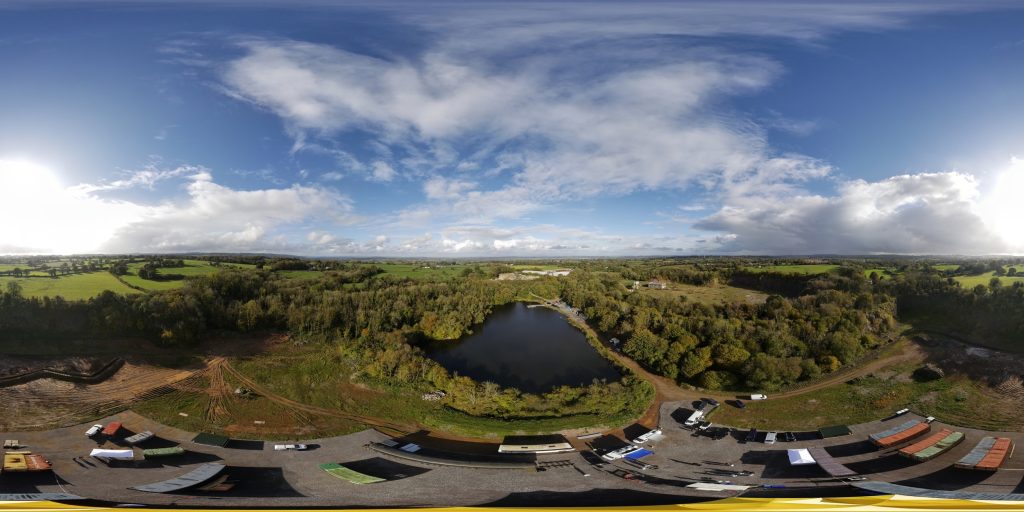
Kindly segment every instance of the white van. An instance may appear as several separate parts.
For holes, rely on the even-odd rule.
[[[765,437],[764,444],[770,444],[768,445],[774,444],[776,443],[777,433],[778,432],[768,432]]]
[[[299,451],[306,450],[307,446],[304,444],[277,444],[273,446],[275,451],[295,450]]]
[[[103,425],[100,424],[96,424],[91,427],[85,433],[87,437],[92,437],[99,433],[103,428]]]
[[[763,394],[751,394],[749,399],[752,400],[764,400],[768,399],[767,395]]]
[[[695,426],[702,420],[703,416],[703,410],[697,410],[692,413],[688,418],[688,419],[684,421],[684,426],[691,427]]]

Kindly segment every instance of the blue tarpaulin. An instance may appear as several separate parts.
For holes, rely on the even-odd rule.
[[[640,449],[625,456],[625,458],[633,460],[637,460],[648,455],[650,455],[654,452],[644,449]]]

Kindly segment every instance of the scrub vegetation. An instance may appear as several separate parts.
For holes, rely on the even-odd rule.
[[[179,259],[162,256],[66,261],[68,272],[49,281],[96,275],[114,280],[105,291],[75,296],[80,300],[41,299],[20,284],[38,278],[2,277],[13,283],[0,294],[0,342],[88,338],[96,342],[142,336],[163,349],[188,354],[202,341],[226,333],[285,333],[289,342],[275,352],[234,361],[237,371],[291,401],[467,433],[537,431],[595,425],[620,425],[641,415],[654,398],[652,385],[621,365],[622,380],[532,394],[452,374],[425,355],[418,345],[425,340],[457,340],[486,318],[493,307],[515,301],[559,298],[587,319],[582,328],[597,351],[609,351],[596,337],[621,339],[620,350],[650,371],[684,384],[711,390],[781,390],[824,379],[897,339],[905,324],[952,333],[978,344],[1019,351],[1024,328],[1024,285],[997,281],[965,290],[956,277],[989,272],[1014,278],[1019,261],[963,262],[938,271],[936,261],[905,259],[837,260],[827,264],[775,259],[725,258],[583,260],[572,262],[378,262],[230,256]],[[571,267],[570,276],[519,280],[496,280],[504,272]],[[176,287],[144,292],[121,285],[127,275],[147,283],[175,282]],[[935,392],[937,404],[947,404],[941,389],[908,390],[892,384],[899,399]],[[5,261],[0,264],[39,271],[57,261]],[[422,394],[444,390],[442,400],[424,401]],[[867,378],[860,386],[882,386]],[[841,393],[838,386],[817,393]],[[854,419],[859,412],[839,413]]]

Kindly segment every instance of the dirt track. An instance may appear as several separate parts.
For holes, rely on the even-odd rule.
[[[369,425],[398,435],[402,435],[418,430],[418,426],[403,425],[378,418],[353,414],[338,410],[325,408],[304,404],[279,395],[254,381],[236,370],[228,362],[224,361],[218,367],[242,383],[251,390],[273,402],[291,409],[314,415],[322,415],[336,417]]]
[[[14,386],[0,388],[0,403],[5,404],[5,412],[0,418],[0,427],[7,429],[27,429],[50,428],[74,424],[96,417],[101,417],[126,408],[132,404],[156,396],[203,374],[206,368],[190,369],[170,369],[129,362],[104,382],[89,385],[45,378]]]

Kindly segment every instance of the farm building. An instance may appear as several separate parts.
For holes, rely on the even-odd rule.
[[[225,447],[231,439],[227,437],[210,433],[200,433],[194,437],[192,441],[194,443],[220,447]]]
[[[576,451],[563,435],[552,434],[552,435],[518,436],[506,436],[498,449],[498,453],[558,453]]]
[[[926,423],[916,420],[911,420],[890,429],[870,435],[869,438],[875,445],[881,448],[888,448],[908,441],[926,433],[930,430],[930,426]]]
[[[572,269],[555,269],[551,270],[526,270],[520,271],[524,274],[559,277],[567,276],[571,273]]]
[[[972,469],[990,471],[995,471],[1000,468],[1007,458],[1012,454],[1014,446],[1012,442],[1009,438],[986,436],[978,443],[978,445],[956,463],[954,467],[965,469]]]
[[[154,458],[170,456],[181,455],[185,453],[185,450],[179,446],[174,447],[158,448],[145,449],[142,452],[144,458]]]
[[[207,482],[220,474],[226,467],[225,465],[216,463],[206,463],[193,470],[176,478],[160,482],[133,487],[133,489],[145,492],[156,493],[167,493],[180,491],[192,487],[198,486]]]
[[[4,454],[2,471],[6,473],[11,472],[32,472],[47,471],[51,470],[51,463],[41,455],[25,451],[16,451],[14,452],[8,452]]]
[[[828,438],[835,437],[839,437],[852,434],[852,432],[847,425],[835,425],[833,426],[823,427],[819,429],[819,434],[823,439]]]
[[[922,440],[912,444],[899,450],[899,455],[919,461],[927,461],[945,452],[959,444],[964,438],[963,432],[954,432],[948,429],[943,429]]]

